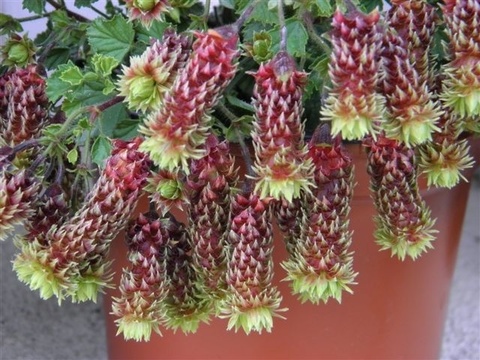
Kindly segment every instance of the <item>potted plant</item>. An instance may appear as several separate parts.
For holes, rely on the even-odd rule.
[[[48,22],[44,30],[34,40],[22,33],[22,20],[1,13],[2,34],[9,36],[2,50],[0,89],[1,144],[0,153],[0,235],[3,239],[21,224],[26,234],[16,238],[18,253],[12,264],[18,278],[45,299],[93,301],[104,291],[109,333],[119,335],[109,340],[110,357],[124,359],[132,348],[132,358],[344,358],[437,357],[443,321],[469,183],[479,149],[480,87],[480,4],[471,0],[421,1],[291,1],[225,0],[212,10],[209,1],[179,0],[106,0],[104,10],[96,6],[97,0],[55,1],[22,0],[23,6]],[[90,20],[81,11],[92,8],[99,17]]]

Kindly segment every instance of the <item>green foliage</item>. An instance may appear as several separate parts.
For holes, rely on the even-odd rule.
[[[13,18],[12,16],[5,14],[0,13],[0,35],[7,35],[13,32],[19,32],[23,31],[23,28],[20,22]]]
[[[88,29],[87,32],[88,40],[93,50],[101,54],[112,57],[121,62],[125,56],[130,50],[133,44],[135,33],[133,25],[120,15],[117,15],[109,20],[99,19],[95,20]]]
[[[23,3],[23,8],[37,14],[41,14],[45,11],[46,0],[23,0],[22,5]]]

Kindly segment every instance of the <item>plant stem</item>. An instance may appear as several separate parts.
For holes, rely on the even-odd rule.
[[[253,2],[250,5],[236,21],[233,25],[239,29],[250,16],[253,11],[255,7],[259,2],[261,0],[257,0]]]
[[[74,12],[68,9],[67,9],[65,5],[62,5],[53,0],[47,0],[45,1],[57,10],[65,10],[68,16],[69,16],[81,22],[90,22],[90,20],[81,15]]]
[[[206,29],[208,26],[208,20],[210,12],[211,1],[209,0],[205,0],[204,9],[203,20],[204,18],[204,25]]]
[[[90,9],[98,14],[103,17],[107,19],[110,19],[110,17],[106,14],[98,9],[92,5],[89,6]]]
[[[44,18],[49,16],[53,13],[52,12],[48,12],[41,15],[34,15],[21,18],[15,19],[19,22],[25,22],[32,21]]]
[[[285,21],[284,6],[283,0],[278,0],[277,7],[278,5],[278,17],[280,28],[280,52],[286,52],[287,48],[287,29]]]
[[[306,28],[311,40],[321,48],[326,54],[330,54],[331,53],[331,49],[329,46],[322,37],[318,35],[314,26],[312,15],[308,11],[304,10],[301,16],[306,27]]]
[[[217,108],[230,122],[234,128],[236,134],[238,139],[238,142],[240,146],[243,158],[245,162],[247,173],[248,175],[253,177],[255,175],[253,169],[253,165],[249,150],[244,140],[244,136],[236,124],[237,116],[227,108],[223,102],[219,102]]]

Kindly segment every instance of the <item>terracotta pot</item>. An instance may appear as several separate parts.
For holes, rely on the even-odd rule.
[[[374,225],[372,220],[375,210],[369,194],[364,151],[360,146],[351,146],[350,150],[356,161],[356,185],[351,214],[351,227],[353,231],[354,269],[359,272],[353,295],[345,294],[341,305],[332,300],[321,305],[302,304],[291,294],[287,283],[281,281],[285,276],[285,271],[278,265],[286,256],[281,235],[277,230],[274,257],[276,264],[275,281],[283,295],[282,306],[290,309],[285,313],[287,320],[275,319],[272,333],[252,334],[246,336],[242,332],[226,331],[226,320],[213,319],[210,325],[202,325],[196,334],[186,336],[180,332],[163,331],[163,338],[155,334],[149,343],[139,343],[123,340],[123,336],[115,336],[117,330],[112,315],[107,317],[108,349],[110,359],[340,359],[431,359],[438,358],[439,354],[451,280],[453,274],[469,189],[469,183],[463,182],[453,189],[423,189],[422,194],[432,211],[438,233],[434,248],[416,261],[408,259],[403,262],[391,257],[389,252],[380,252],[373,239]],[[121,274],[121,267],[125,265],[125,247],[121,238],[110,254],[115,259],[116,275]],[[104,300],[107,312],[111,311],[111,296],[115,292],[110,290]],[[475,141],[476,155],[480,154],[480,141]],[[474,173],[470,170],[467,177]]]

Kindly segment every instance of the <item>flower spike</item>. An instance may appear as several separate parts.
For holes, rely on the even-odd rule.
[[[306,73],[297,71],[294,59],[285,52],[279,52],[274,58],[265,64],[254,74],[255,78],[254,100],[255,112],[254,128],[252,134],[256,160],[254,168],[256,184],[255,191],[263,198],[272,197],[278,200],[283,197],[288,201],[299,197],[301,191],[308,191],[312,185],[311,180],[312,165],[306,157],[306,147],[303,141],[303,126],[301,118],[303,112],[302,101],[302,90],[306,82]]]
[[[350,286],[356,284],[354,280],[357,275],[353,270],[353,253],[349,251],[352,239],[352,232],[348,230],[349,224],[348,215],[350,211],[350,204],[353,194],[353,161],[341,144],[338,136],[333,141],[329,136],[325,140],[322,133],[326,130],[319,129],[314,135],[309,144],[309,156],[312,160],[315,168],[314,175],[316,187],[311,194],[306,194],[303,199],[298,237],[294,239],[289,259],[281,265],[288,271],[286,280],[290,280],[293,294],[297,294],[302,302],[309,301],[316,304],[322,301],[326,303],[331,297],[341,303],[343,290],[352,293]]]
[[[195,33],[197,39],[193,44],[192,55],[185,66],[180,72],[172,87],[166,94],[161,108],[147,118],[141,131],[147,136],[141,148],[149,154],[152,161],[162,169],[173,171],[180,168],[188,173],[188,160],[193,159],[199,159],[205,155],[204,144],[208,135],[211,119],[209,114],[218,101],[223,91],[235,74],[236,69],[235,60],[238,55],[237,46],[238,34],[233,31],[233,27],[227,27]]]
[[[324,120],[331,121],[331,127],[332,135],[341,134],[342,138],[349,140],[361,139],[368,134],[375,134],[375,124],[382,121],[384,98],[376,92],[379,79],[379,54],[381,38],[377,26],[380,17],[379,12],[375,10],[367,15],[355,10],[343,15],[338,9],[333,16],[331,39],[333,47],[331,59],[329,66],[329,73],[332,83],[332,89],[326,101],[327,105],[321,112]]]

